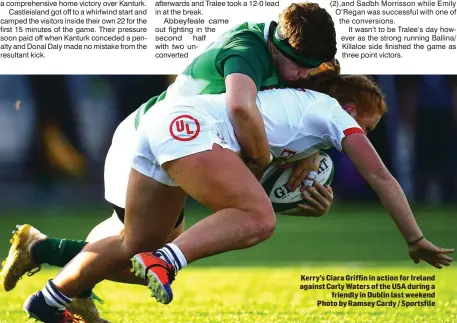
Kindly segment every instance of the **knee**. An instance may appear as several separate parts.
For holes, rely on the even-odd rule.
[[[128,240],[124,239],[123,244],[125,252],[128,256],[129,257],[133,257],[133,256],[142,252],[141,250],[142,248],[141,241],[136,239],[132,241],[133,240]]]
[[[166,242],[165,240],[163,241],[156,238],[147,237],[142,239],[142,237],[136,237],[132,239],[124,239],[123,243],[125,252],[131,257],[137,254],[145,252],[151,252],[156,250],[163,246]]]
[[[251,227],[253,235],[253,244],[259,243],[271,237],[275,231],[276,223],[276,216],[270,201],[268,199],[267,203],[263,203],[259,205],[250,211],[252,221],[251,222]]]

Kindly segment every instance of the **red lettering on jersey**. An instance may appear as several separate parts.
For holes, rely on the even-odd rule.
[[[169,129],[171,136],[175,139],[179,141],[189,141],[195,139],[198,135],[200,131],[200,125],[198,120],[189,115],[181,115],[174,119],[170,124]]]
[[[288,157],[292,156],[296,154],[296,152],[285,148],[285,150],[284,148],[280,156],[283,157]]]

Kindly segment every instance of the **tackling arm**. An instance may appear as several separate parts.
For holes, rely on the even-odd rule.
[[[257,91],[261,88],[263,81],[273,75],[273,65],[270,55],[263,39],[251,32],[242,32],[232,37],[222,48],[217,55],[216,60],[216,67],[225,80],[228,109],[235,134],[247,158],[260,168],[265,167],[270,161],[270,156],[268,143],[263,120],[260,112],[256,104]]]
[[[256,103],[257,88],[254,82],[249,76],[239,73],[235,73],[227,76],[225,80],[226,84],[227,102],[231,120],[235,133],[240,144],[246,155],[258,166],[262,168],[269,164],[270,160],[270,153],[263,120]]]

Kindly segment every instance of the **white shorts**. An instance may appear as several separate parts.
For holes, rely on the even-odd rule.
[[[143,118],[140,126],[138,130],[138,140],[132,163],[132,167],[139,172],[164,184],[170,186],[178,186],[161,167],[164,163],[194,154],[212,149],[213,143],[238,153],[240,149],[238,143],[231,139],[228,128],[224,121],[213,116],[205,112],[204,109],[210,109],[210,106],[196,108],[191,106],[163,106],[148,112]]]
[[[136,111],[119,124],[113,136],[112,142],[105,161],[104,181],[105,187],[105,199],[109,202],[121,208],[125,208],[126,193],[131,166],[132,157],[135,149],[136,137],[135,121]]]

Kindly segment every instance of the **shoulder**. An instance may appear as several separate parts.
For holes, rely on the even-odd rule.
[[[265,88],[259,91],[259,95],[263,97],[267,97],[273,99],[279,99],[287,101],[293,100],[307,105],[313,105],[321,107],[327,107],[327,109],[331,109],[335,107],[341,108],[341,107],[338,101],[332,97],[323,93],[305,89],[306,88],[284,88],[272,87],[270,88]]]
[[[304,105],[309,106],[313,106],[328,110],[334,107],[340,107],[340,106],[337,100],[323,93],[305,89],[306,88],[287,88],[283,89],[275,89],[275,91],[278,91],[278,95],[289,97],[299,102]]]
[[[304,88],[299,88],[301,89],[296,89],[303,93],[302,96],[306,96],[311,100],[316,103],[321,104],[332,106],[336,105],[340,106],[339,105],[338,101],[334,98],[324,93],[318,92],[313,90],[309,90]]]
[[[260,24],[244,23],[234,28],[222,35],[218,41],[220,50],[221,52],[234,51],[241,54],[245,53],[251,56],[254,52],[258,55],[263,55],[268,54],[267,39],[263,29],[264,24]]]

